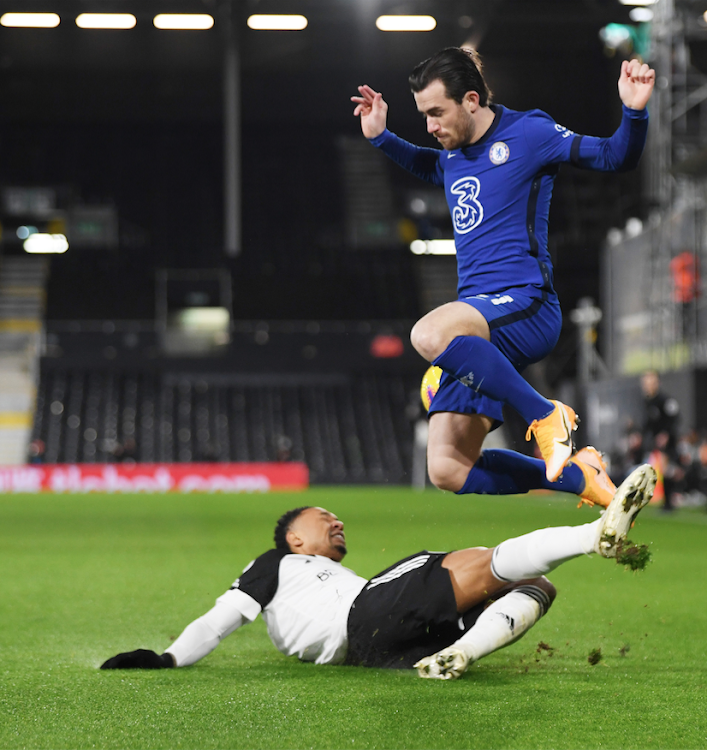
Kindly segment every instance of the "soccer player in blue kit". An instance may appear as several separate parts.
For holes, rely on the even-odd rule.
[[[623,108],[623,118],[613,137],[601,138],[578,135],[556,123],[543,111],[518,112],[493,103],[477,53],[465,48],[446,48],[415,67],[409,79],[417,107],[443,150],[419,147],[404,141],[386,129],[388,107],[381,95],[365,84],[352,99],[364,135],[394,161],[418,177],[445,189],[454,228],[458,270],[458,300],[443,305],[418,320],[411,332],[412,345],[427,360],[443,370],[440,387],[429,408],[428,475],[437,487],[458,493],[511,494],[542,488],[574,493],[587,503],[607,506],[616,492],[600,455],[594,448],[585,448],[573,455],[572,434],[579,420],[570,406],[544,398],[521,377],[521,370],[552,352],[560,334],[562,315],[553,284],[553,271],[547,247],[549,206],[554,179],[562,163],[608,172],[635,169],[645,144],[648,117],[646,106],[654,86],[655,72],[637,60],[623,61],[618,86]],[[502,421],[502,405],[513,407],[529,425],[527,439],[534,434],[543,460],[531,458],[510,450],[481,450],[485,436]]]

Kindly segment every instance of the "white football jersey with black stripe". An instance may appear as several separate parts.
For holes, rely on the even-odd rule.
[[[217,600],[234,606],[251,622],[261,612],[273,644],[286,655],[297,655],[301,660],[319,663],[340,663],[345,659],[347,647],[347,621],[350,608],[367,581],[339,563],[324,556],[293,554],[273,549],[258,557],[246,567],[231,589]]]

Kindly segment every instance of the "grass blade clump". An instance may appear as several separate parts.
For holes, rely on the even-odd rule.
[[[647,565],[651,560],[652,556],[647,545],[643,544],[636,544],[627,539],[618,543],[617,548],[616,560],[617,564],[621,565],[635,572],[636,571],[644,570]]]

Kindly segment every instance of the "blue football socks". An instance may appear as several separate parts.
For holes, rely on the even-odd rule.
[[[441,368],[477,392],[511,406],[530,424],[534,419],[541,419],[549,415],[554,409],[553,404],[538,393],[523,378],[501,351],[490,342],[478,336],[459,336],[452,341],[443,353],[434,360],[433,364]]]
[[[545,464],[542,460],[529,457],[514,451],[497,449],[483,451],[476,463],[471,469],[464,485],[456,494],[521,494],[533,489],[546,489],[571,493],[578,495],[584,490],[585,482],[581,469],[575,464],[566,465],[559,479],[554,482],[547,481]]]

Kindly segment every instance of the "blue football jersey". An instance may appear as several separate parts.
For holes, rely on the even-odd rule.
[[[529,286],[552,291],[552,269],[548,248],[548,219],[554,179],[561,163],[572,163],[580,167],[608,171],[622,171],[635,167],[642,151],[647,130],[647,111],[624,108],[622,123],[612,138],[598,138],[578,135],[555,122],[550,116],[539,110],[520,112],[493,104],[494,122],[480,140],[470,145],[450,151],[417,147],[387,131],[370,141],[402,166],[423,179],[444,187],[453,225],[457,256],[459,297],[502,292],[511,288]]]

